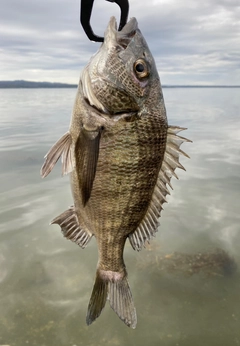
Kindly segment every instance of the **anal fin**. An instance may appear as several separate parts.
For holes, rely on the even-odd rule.
[[[83,229],[81,227],[79,224],[77,216],[73,206],[70,207],[70,208],[61,214],[51,221],[51,224],[58,224],[61,228],[61,230],[64,236],[77,244],[83,248],[85,248],[87,244],[90,240],[92,236],[90,232]]]
[[[71,172],[73,168],[73,165],[71,149],[72,140],[71,136],[69,132],[68,132],[62,136],[53,146],[45,156],[45,161],[41,169],[41,174],[42,178],[45,178],[52,170],[56,163],[62,155],[62,173],[63,175],[67,174]]]

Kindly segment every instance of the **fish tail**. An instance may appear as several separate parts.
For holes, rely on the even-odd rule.
[[[109,282],[109,300],[111,308],[112,308],[123,322],[128,326],[134,329],[136,328],[137,320],[136,311],[133,300],[132,295],[127,278],[127,274],[123,278],[118,280]]]
[[[130,288],[128,283],[126,270],[124,273],[111,271],[97,270],[96,279],[93,289],[88,308],[87,316],[86,321],[89,326],[101,313],[105,305],[107,299],[109,300],[111,308],[112,308],[123,322],[128,326],[134,329],[136,327],[137,321],[136,313]]]

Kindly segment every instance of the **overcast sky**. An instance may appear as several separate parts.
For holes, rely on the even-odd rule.
[[[140,28],[155,58],[162,84],[215,84],[240,85],[240,0],[146,0],[129,0],[130,6],[130,17],[136,17]],[[64,82],[77,84],[81,69],[86,65],[91,55],[99,48],[99,43],[90,42],[86,36],[79,22],[79,16],[80,0],[0,0],[0,80],[10,80],[23,79],[35,81],[47,81]],[[95,33],[102,36],[111,15],[115,15],[119,21],[120,10],[116,4],[101,0],[95,0],[94,8],[91,23]]]

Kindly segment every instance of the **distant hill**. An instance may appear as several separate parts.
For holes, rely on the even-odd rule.
[[[21,80],[16,80],[14,81],[0,81],[0,88],[77,88],[77,84],[58,83],[44,82],[37,82]],[[162,85],[163,88],[239,88],[240,86],[224,85],[172,85]]]
[[[75,84],[60,83],[42,82],[36,82],[21,80],[17,80],[13,81],[0,81],[0,88],[75,88],[78,86]]]

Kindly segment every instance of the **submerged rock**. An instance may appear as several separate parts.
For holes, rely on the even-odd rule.
[[[138,264],[140,268],[144,268],[148,267],[155,271],[174,272],[186,274],[191,276],[195,274],[203,273],[210,276],[227,276],[231,275],[235,273],[237,269],[237,265],[233,257],[230,256],[227,252],[222,249],[217,248],[211,251],[200,252],[193,254],[177,252],[174,252],[170,254],[166,254],[156,255],[156,251],[151,251],[151,247],[150,250],[144,262],[140,260]]]

